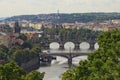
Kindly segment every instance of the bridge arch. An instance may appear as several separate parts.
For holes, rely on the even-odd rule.
[[[82,42],[79,44],[79,48],[82,50],[88,50],[90,48],[90,44],[87,42]]]
[[[78,50],[80,49],[81,50],[96,49],[100,48],[99,47],[98,43],[94,42],[86,41],[81,42],[83,41],[79,42],[74,42],[76,41],[71,42],[73,41],[63,42],[58,42],[60,41],[56,42],[58,41],[55,42],[45,43],[48,44],[48,49],[58,49],[65,50],[63,49],[68,50],[70,50],[70,47],[73,51],[73,49]]]
[[[53,42],[49,44],[49,48],[55,50],[60,48],[60,44],[57,42]]]
[[[62,64],[68,61],[67,58],[59,56],[53,56],[57,58],[56,59],[51,61],[51,64],[56,64],[54,63]]]
[[[69,50],[73,50],[75,48],[75,44],[72,42],[66,42],[64,45],[64,49]]]
[[[79,59],[80,60],[87,59],[87,55],[83,55],[81,56],[77,56],[72,59]]]
[[[97,50],[99,48],[99,44],[96,42],[94,45],[94,49]]]
[[[83,55],[84,56],[79,56],[72,59],[72,64],[78,65],[81,60],[87,60],[87,56]]]

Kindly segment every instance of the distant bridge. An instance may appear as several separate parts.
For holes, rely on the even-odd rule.
[[[85,42],[87,45],[88,48],[89,46],[89,50],[94,50],[96,45],[99,46],[97,43],[98,42],[93,41],[87,42],[88,41],[84,42],[86,41],[82,42],[74,42],[76,41],[72,42],[71,41],[65,42],[56,42],[58,41],[54,42],[47,42],[43,44],[42,45],[44,49],[50,49],[51,46],[55,46],[53,45],[56,43],[58,46],[57,45],[58,49],[64,50],[65,48],[65,46],[68,42],[73,44],[73,46],[71,46],[71,47],[75,46],[74,47],[75,50],[79,50],[80,48],[80,46],[84,46]],[[68,47],[69,47],[69,46],[68,45]]]
[[[40,54],[40,58],[43,60],[45,60],[49,62],[51,62],[53,58],[53,56],[59,56],[64,57],[68,59],[68,64],[70,68],[72,64],[72,59],[79,56],[85,56],[94,51],[90,51],[88,52],[64,52],[58,53],[52,52],[54,53],[49,53],[45,54],[45,53]]]

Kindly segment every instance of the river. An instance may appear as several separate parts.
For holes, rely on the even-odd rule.
[[[62,57],[57,57],[57,59],[52,61],[51,66],[41,67],[36,71],[45,72],[45,75],[44,80],[61,80],[61,76],[68,68],[67,59],[66,59]],[[78,65],[80,60],[83,60],[87,58],[87,56],[80,56],[82,57],[77,57],[73,59],[73,63],[74,65]]]
[[[38,67],[40,68],[36,71],[43,72],[45,72],[44,80],[61,80],[61,77],[64,72],[68,69],[69,69],[68,66],[67,59],[62,57],[58,57],[57,55],[56,60],[54,60],[51,62],[51,66],[42,67]],[[75,46],[75,44],[71,42],[67,42],[67,44],[66,42],[64,46],[65,50],[64,53],[67,52],[74,52],[72,51],[76,52],[80,52],[78,51],[82,52],[80,50],[75,51],[73,50]],[[54,49],[58,49],[60,45],[58,43],[54,42],[50,44],[50,47],[51,51],[49,52],[59,52],[57,53],[62,52],[64,51],[59,51]],[[88,59],[87,58],[87,56],[79,56],[81,57],[76,57],[72,59],[72,64],[77,65],[78,65],[80,60]],[[90,52],[87,50],[91,47],[90,46],[88,43],[84,42],[80,44],[80,48],[82,51],[83,52],[87,52],[85,51]],[[100,48],[99,47],[98,44],[95,44],[94,47],[96,49]]]

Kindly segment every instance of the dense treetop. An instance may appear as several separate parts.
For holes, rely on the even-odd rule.
[[[106,32],[104,33],[99,36],[98,41],[100,47],[99,48],[99,49],[92,53],[88,55],[88,56],[87,60],[84,60],[79,62],[79,66],[74,69],[69,70],[64,73],[62,79],[63,80],[119,80],[120,78],[120,30],[112,30],[114,31]]]
[[[41,40],[39,41],[43,42],[52,41],[50,40],[57,41],[65,42],[68,41],[77,41],[75,42],[84,41],[96,41],[97,38],[100,33],[103,33],[100,31],[94,31],[87,29],[82,28],[78,29],[67,29],[59,27],[53,28],[55,27],[51,28],[44,28],[43,32],[44,32],[42,35]]]
[[[21,68],[19,66],[12,62],[10,62],[4,65],[0,65],[0,80],[43,80],[44,74],[45,74],[43,71],[43,73],[35,71],[33,71],[28,74],[26,74],[26,72]]]

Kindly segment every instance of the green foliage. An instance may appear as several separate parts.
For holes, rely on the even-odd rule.
[[[19,46],[13,46],[9,49],[8,54],[10,59],[14,53],[15,52],[18,50],[22,50],[23,49]]]
[[[7,54],[4,52],[0,51],[0,60],[6,60],[7,58]]]
[[[14,47],[12,47],[11,51],[10,49],[10,53],[13,53],[11,55],[11,59],[17,63],[18,65],[22,65],[20,64],[25,63],[29,61],[34,58],[39,57],[39,53],[41,52],[41,49],[39,45],[35,44],[34,44],[32,48],[33,49],[19,49],[19,46],[17,49]]]
[[[9,25],[5,25],[5,27],[4,27],[7,32],[12,32],[13,31],[11,27]]]
[[[0,64],[2,64],[6,62],[8,58],[8,48],[6,46],[2,45],[0,45]]]
[[[23,39],[21,40],[26,41],[27,40],[27,36],[24,34],[20,34],[18,38]]]
[[[92,31],[92,30],[80,28],[81,29],[68,29],[62,28],[59,26],[60,27],[52,28],[45,28],[44,31],[44,35],[42,37],[43,40],[40,41],[45,42],[46,41],[47,42],[49,40],[54,40],[59,41],[57,40],[62,41],[64,42],[65,41],[78,41],[76,42],[83,41],[87,41],[96,40],[96,39],[98,36],[98,34],[102,33],[98,31]]]
[[[30,50],[34,50],[36,53],[40,53],[41,51],[40,45],[38,44],[34,44],[32,49]]]
[[[20,65],[22,63],[28,62],[29,60],[29,51],[27,50],[18,50],[15,52],[14,53],[12,57],[12,59]]]
[[[75,68],[75,77],[70,77],[75,79],[72,80],[119,80],[120,78],[120,49],[119,51],[120,47],[120,30],[112,30],[114,31],[106,32],[104,33],[99,36],[98,41],[100,47],[99,48],[99,49],[92,53],[88,55],[88,59],[83,61],[80,61],[79,66]],[[66,75],[67,74],[63,75],[64,80],[69,80],[66,76]],[[69,75],[68,73],[67,75]]]
[[[32,72],[26,75],[26,72],[21,68],[13,62],[9,62],[11,63],[8,63],[4,65],[0,65],[0,80],[43,80],[44,75],[45,73],[44,72],[42,73],[36,71],[32,71]]]
[[[22,45],[23,48],[27,48],[31,49],[32,47],[32,43],[28,41],[25,41]]]
[[[62,78],[62,80],[75,80],[75,71],[73,69],[69,69],[71,70],[67,70],[63,75],[64,75]]]
[[[44,72],[42,73],[36,71],[32,71],[32,72],[28,74],[25,78],[25,80],[43,80],[45,72],[44,74]]]
[[[0,45],[0,50],[6,53],[8,53],[9,49],[5,46],[4,45]]]
[[[22,78],[25,74],[24,70],[18,67],[15,63],[11,62],[10,63],[3,65],[5,66],[0,66],[0,80],[22,80]]]

